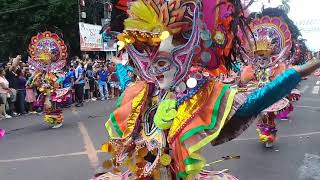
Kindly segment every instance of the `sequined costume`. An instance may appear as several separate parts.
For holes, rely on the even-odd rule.
[[[31,41],[29,45],[29,53],[31,58],[27,61],[32,68],[33,72],[32,78],[28,79],[27,85],[31,87],[35,85],[41,93],[38,98],[38,104],[43,104],[43,109],[45,114],[44,119],[45,122],[51,125],[55,128],[57,128],[61,126],[63,122],[63,115],[61,107],[59,107],[59,103],[65,101],[68,96],[71,96],[69,88],[60,89],[63,80],[63,76],[61,72],[66,63],[67,55],[67,47],[64,42],[57,34],[47,31],[42,33],[38,33],[36,36],[32,37]]]
[[[270,145],[276,141],[276,136],[277,130],[275,121],[276,117],[285,112],[290,108],[289,100],[286,98],[282,98],[282,99],[269,107],[263,110],[263,112],[259,114],[258,118],[257,131],[259,135],[259,140],[267,144],[270,143]],[[241,85],[242,87],[245,86],[245,92],[251,92],[264,86],[273,81],[276,76],[278,76],[277,70],[282,72],[285,66],[284,64],[281,64],[277,67],[265,69],[260,69],[255,71],[252,65],[244,67],[241,76],[241,82],[248,82],[244,84],[246,85]],[[262,77],[262,73],[268,74],[264,77]],[[259,78],[265,78],[265,80],[261,79]]]
[[[262,11],[258,13],[254,13],[256,12],[250,14],[248,20],[252,17],[260,17],[264,16],[275,17],[279,18],[286,23],[291,34],[292,47],[291,48],[289,53],[287,57],[281,60],[282,61],[281,63],[286,65],[286,68],[289,68],[295,65],[301,65],[305,63],[305,56],[307,49],[304,40],[303,40],[299,29],[295,24],[288,16],[288,12],[283,9],[278,7],[279,8],[270,8],[262,9]],[[289,113],[290,113],[294,110],[293,102],[298,101],[301,95],[300,96],[300,91],[296,89],[295,89],[286,97],[289,101],[289,107],[283,110],[277,114],[277,119],[286,120],[289,118]]]
[[[253,13],[249,16],[249,20],[251,20],[250,26],[254,37],[245,43],[246,55],[246,60],[250,64],[242,69],[241,79],[242,85],[245,84],[247,91],[251,91],[264,85],[272,80],[286,69],[296,64],[300,61],[301,53],[301,47],[297,44],[300,33],[298,29],[283,10],[278,8],[266,8],[268,9],[263,9],[261,13]],[[293,112],[293,102],[299,99],[301,93],[296,89],[294,89],[284,98],[263,111],[260,115],[257,131],[258,131],[260,141],[264,142],[268,146],[272,146],[274,141],[276,140],[276,134],[277,130],[276,126],[275,119],[287,120],[290,112]]]
[[[127,87],[118,101],[116,110],[112,112],[105,125],[111,140],[102,145],[102,150],[111,154],[112,158],[103,163],[105,171],[96,175],[95,179],[174,179],[178,178],[207,179],[237,179],[224,172],[213,172],[205,170],[209,164],[201,154],[201,149],[208,144],[217,145],[231,140],[243,132],[253,121],[260,112],[281,99],[291,91],[301,80],[300,74],[294,69],[288,69],[264,86],[249,93],[243,93],[227,84],[217,81],[215,76],[226,72],[232,61],[236,59],[233,55],[239,45],[234,39],[238,33],[238,27],[244,26],[240,1],[183,1],[175,0],[170,2],[146,0],[139,0],[132,3],[129,9],[129,18],[124,22],[125,28],[124,32],[118,36],[120,48],[126,48],[139,73],[143,80],[132,83]]]

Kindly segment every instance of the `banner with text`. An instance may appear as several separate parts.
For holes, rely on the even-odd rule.
[[[103,26],[83,23],[80,22],[79,24],[80,40],[80,45],[81,51],[104,51],[104,46],[102,38],[102,35],[100,34],[99,33],[102,27]]]

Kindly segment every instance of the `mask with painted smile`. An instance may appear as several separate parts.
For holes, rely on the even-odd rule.
[[[269,57],[265,57],[257,56],[256,59],[256,65],[260,68],[267,68],[270,64],[271,62]]]
[[[173,88],[183,80],[186,76],[191,66],[194,55],[193,48],[199,44],[200,34],[198,26],[199,22],[199,6],[194,11],[194,23],[191,35],[186,44],[175,46],[173,44],[173,36],[171,35],[161,42],[159,47],[157,51],[149,53],[143,52],[138,51],[133,45],[129,45],[127,48],[128,53],[132,59],[138,69],[140,73],[142,78],[148,82],[157,83],[160,89],[168,89]]]
[[[151,70],[150,74],[152,75],[150,76],[154,76],[158,84],[161,89],[168,89],[174,85],[174,78],[176,75],[178,69],[176,65],[170,60],[169,59],[165,59],[161,57],[162,58],[158,58],[155,62],[153,62],[150,70]]]

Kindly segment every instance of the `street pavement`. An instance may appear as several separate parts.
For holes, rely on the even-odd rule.
[[[29,115],[0,121],[0,127],[6,129],[8,133],[0,142],[0,180],[87,180],[92,176],[103,160],[109,157],[100,151],[100,146],[108,137],[104,128],[104,124],[108,115],[115,107],[116,100],[89,102],[83,107],[77,108],[73,107],[65,110],[65,123],[63,127],[58,129],[52,129],[44,123],[41,115]],[[302,95],[301,100],[295,104],[295,110],[288,121],[278,121],[278,128],[279,140],[273,148],[268,149],[258,142],[254,124],[238,138],[232,141],[216,147],[205,147],[204,153],[209,163],[227,155],[240,155],[241,159],[226,161],[209,167],[215,170],[229,169],[230,173],[242,180],[320,180],[320,82],[320,77],[311,77],[299,85]]]

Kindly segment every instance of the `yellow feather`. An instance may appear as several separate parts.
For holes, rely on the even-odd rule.
[[[144,3],[142,0],[138,0],[131,4],[130,8],[130,12],[134,17],[134,19],[130,18],[126,20],[124,24],[126,29],[135,29],[148,31],[152,31],[156,30],[163,29],[162,21],[161,23],[159,20],[158,15],[154,9],[149,5]]]
[[[131,13],[138,18],[143,20],[149,22],[154,19],[154,14],[150,8],[148,8],[146,4],[140,0],[139,0],[135,2],[131,5],[130,9]]]
[[[140,20],[134,19],[126,19],[124,23],[124,24],[127,30],[128,29],[135,29],[144,31],[148,31],[152,32],[152,31],[157,28],[152,24],[150,24],[146,22]]]

